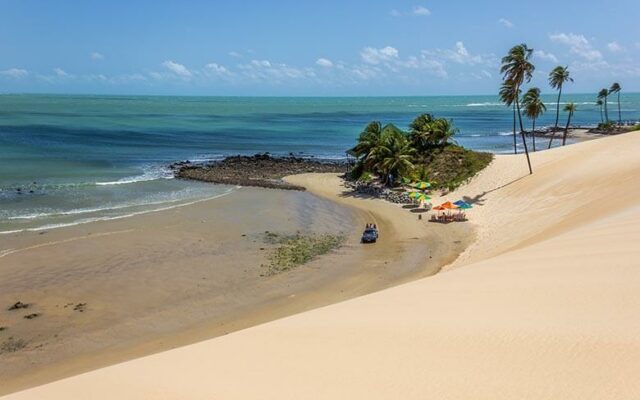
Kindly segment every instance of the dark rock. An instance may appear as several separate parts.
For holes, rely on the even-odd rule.
[[[293,190],[306,190],[303,187],[286,183],[281,179],[286,176],[304,173],[333,173],[344,172],[347,164],[340,162],[318,161],[291,155],[287,157],[275,157],[266,152],[250,156],[230,156],[221,161],[204,164],[190,164],[176,163],[172,164],[175,176],[179,178],[196,180],[222,184]]]
[[[26,309],[30,307],[30,304],[26,303],[22,303],[21,301],[18,301],[8,308],[9,311],[17,310],[22,309]]]
[[[23,317],[26,319],[33,319],[38,317],[41,316],[41,313],[34,313],[26,315]]]

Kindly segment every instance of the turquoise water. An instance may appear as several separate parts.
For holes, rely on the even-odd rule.
[[[173,180],[165,165],[176,160],[201,160],[218,159],[230,154],[252,154],[257,152],[290,153],[334,159],[344,157],[344,151],[352,145],[361,129],[371,120],[391,122],[405,128],[418,113],[429,112],[441,117],[451,118],[460,130],[456,140],[466,147],[500,153],[511,151],[511,112],[493,96],[340,98],[260,98],[38,95],[0,95],[0,232],[30,229],[45,229],[98,219],[114,218],[182,204],[227,193],[233,188]],[[580,125],[593,125],[601,120],[593,95],[565,95],[562,102],[573,101],[579,106],[573,121]],[[640,119],[640,94],[624,94],[622,100],[622,118],[627,121]],[[552,125],[555,115],[555,96],[544,97],[548,107],[547,114],[538,122],[538,126]],[[617,103],[609,102],[610,118],[617,119]]]

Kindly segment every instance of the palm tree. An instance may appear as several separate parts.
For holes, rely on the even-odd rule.
[[[535,153],[536,149],[535,138],[536,138],[535,131],[535,127],[536,119],[546,111],[546,107],[540,97],[540,89],[535,87],[528,90],[523,97],[522,106],[523,104],[525,115],[531,119],[532,119],[532,130],[533,150]]]
[[[602,100],[601,99],[597,99],[596,103],[599,107],[601,119],[601,123],[605,122],[604,121],[603,110],[603,104],[604,104]]]
[[[510,82],[514,87],[513,93],[515,93],[515,101],[520,127],[520,131],[522,138],[530,174],[532,174],[531,164],[521,116],[519,100],[520,87],[525,82],[529,82],[532,78],[535,67],[529,60],[533,52],[527,45],[523,43],[515,46],[511,48],[506,56],[501,59],[501,71],[504,82]],[[514,130],[514,148],[515,146],[515,128]]]
[[[382,127],[381,123],[377,121],[373,121],[366,126],[364,130],[360,134],[356,146],[349,150],[350,154],[359,159],[366,164],[370,154],[377,147],[381,144],[382,138]]]
[[[576,105],[573,103],[569,103],[565,105],[564,110],[564,111],[569,113],[568,116],[567,123],[563,134],[563,138],[562,145],[564,146],[566,143],[566,139],[571,119],[573,115],[576,110]]]
[[[409,136],[411,140],[414,144],[415,148],[420,151],[425,151],[429,146],[432,128],[433,116],[425,113],[420,115],[413,120],[409,126],[410,130]]]
[[[611,86],[609,90],[609,94],[612,94],[617,93],[618,113],[619,115],[618,124],[621,125],[621,116],[620,99],[621,85],[620,87],[619,83],[615,82]]]
[[[513,138],[514,154],[517,154],[516,129],[516,101],[520,95],[520,91],[516,84],[512,81],[508,80],[502,83],[500,90],[499,95],[503,103],[508,107],[513,107]]]
[[[565,82],[573,82],[573,78],[571,78],[569,73],[568,66],[563,67],[561,66],[557,66],[550,72],[548,80],[551,87],[558,90],[557,104],[556,111],[556,118],[554,128],[554,130],[557,130],[559,121],[559,108],[562,91],[563,86]]]
[[[390,184],[394,184],[390,179],[391,175],[394,179],[407,174],[415,167],[412,162],[415,151],[412,145],[406,134],[393,125],[389,124],[383,128],[382,143],[371,152],[369,157],[375,160],[375,167],[383,176],[383,182]]]
[[[599,99],[603,100],[604,104],[604,106],[605,122],[609,122],[608,112],[607,103],[607,98],[609,94],[609,92],[606,88],[602,88],[598,94],[598,99]]]
[[[533,52],[527,45],[523,43],[515,46],[511,48],[506,56],[501,59],[501,71],[504,81],[513,81],[518,90],[524,82],[529,82],[532,78],[535,67],[529,60]],[[520,109],[519,99],[516,97],[516,104],[520,125],[520,132],[524,131]]]

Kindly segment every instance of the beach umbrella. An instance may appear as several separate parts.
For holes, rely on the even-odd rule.
[[[422,193],[419,193],[418,196],[414,197],[419,201],[424,201],[432,199],[427,195]]]
[[[417,192],[410,192],[409,195],[409,197],[414,199],[418,197],[421,193]]]
[[[432,208],[433,210],[440,211],[445,211],[446,209],[444,207],[440,206],[436,206]]]
[[[462,200],[460,200],[453,203],[454,204],[460,209],[464,209],[464,210],[473,208],[472,207],[472,205]]]
[[[458,206],[450,202],[446,202],[440,205],[443,209],[454,209],[458,208]]]
[[[432,186],[431,185],[429,182],[417,182],[414,186],[415,188],[423,190],[428,188]]]

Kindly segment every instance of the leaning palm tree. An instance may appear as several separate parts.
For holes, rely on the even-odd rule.
[[[393,180],[401,176],[406,176],[414,167],[412,162],[415,151],[411,144],[411,142],[404,133],[394,130],[388,130],[384,133],[383,143],[370,154],[376,159],[376,169],[384,176],[383,181],[389,184],[393,184]]]
[[[565,105],[564,110],[564,111],[569,113],[568,116],[567,122],[563,135],[562,145],[564,146],[566,144],[566,140],[571,119],[573,115],[576,110],[576,105],[573,103],[569,103]]]
[[[528,90],[523,97],[522,106],[523,104],[525,115],[532,120],[532,131],[533,151],[536,152],[536,146],[535,137],[536,139],[535,127],[536,119],[540,117],[546,110],[546,107],[540,97],[540,89],[535,87]]]
[[[513,138],[514,154],[517,154],[516,127],[516,101],[520,95],[520,91],[516,84],[512,81],[508,80],[502,83],[500,90],[499,95],[503,103],[508,107],[513,107]]]
[[[621,119],[620,97],[621,88],[620,84],[616,82],[611,85],[611,86],[609,90],[609,94],[613,94],[615,93],[617,94],[618,112],[619,116],[618,123],[620,125],[622,124]]]
[[[550,72],[548,80],[551,87],[558,90],[557,104],[556,111],[556,118],[554,128],[556,131],[558,127],[559,118],[559,114],[560,108],[559,108],[563,85],[567,82],[573,82],[573,78],[571,78],[569,73],[568,66],[563,67],[561,66],[557,66]]]
[[[598,94],[598,99],[599,99],[603,100],[604,106],[604,108],[605,122],[609,122],[608,112],[607,103],[607,98],[609,94],[609,92],[606,88],[602,88]]]
[[[420,115],[413,120],[409,126],[410,130],[409,135],[410,139],[413,143],[414,147],[419,151],[426,151],[429,147],[431,141],[432,125],[434,119],[432,115],[426,113]]]
[[[601,118],[601,123],[604,123],[603,106],[604,103],[603,103],[602,99],[597,99],[596,103],[599,107],[600,114]]]
[[[349,150],[349,153],[359,159],[366,164],[370,154],[373,150],[381,144],[382,138],[382,131],[383,129],[381,123],[377,121],[373,121],[366,126],[364,130],[360,134],[356,146]]]
[[[515,46],[511,48],[506,56],[501,59],[501,71],[504,81],[512,81],[519,90],[524,82],[529,82],[532,78],[535,67],[529,60],[533,52],[527,45],[523,43]],[[520,125],[520,130],[524,131],[520,109],[519,99],[516,97],[516,104]]]

